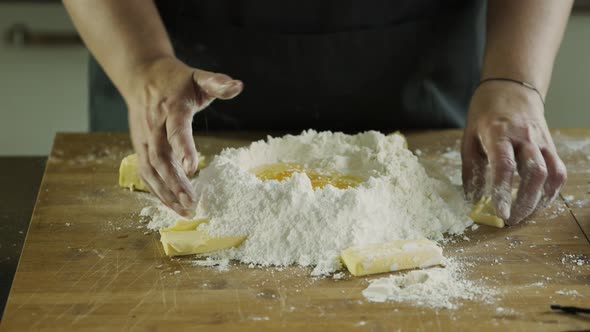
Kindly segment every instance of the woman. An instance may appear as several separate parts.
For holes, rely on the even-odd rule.
[[[197,154],[193,139],[193,116],[217,99],[224,99],[197,116],[194,125],[196,129],[297,130],[308,128],[351,131],[374,129],[452,127],[465,126],[462,148],[464,186],[469,198],[478,199],[486,184],[485,169],[489,165],[492,197],[497,214],[513,225],[553,200],[566,180],[566,169],[556,152],[543,113],[543,103],[549,84],[553,64],[573,1],[534,0],[362,1],[310,1],[234,0],[184,1],[106,0],[95,2],[63,0],[86,44],[108,76],[110,82],[95,62],[91,62],[91,126],[93,130],[124,130],[126,105],[133,145],[139,156],[142,179],[163,202],[184,215],[195,205],[195,194],[187,179],[197,169]],[[517,168],[522,179],[516,200],[512,202],[511,189],[513,176]],[[238,98],[244,87],[243,80],[249,88]]]

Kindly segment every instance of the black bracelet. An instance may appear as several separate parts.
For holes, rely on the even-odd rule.
[[[510,78],[496,77],[490,77],[492,78],[487,78],[480,81],[475,88],[476,89],[478,88],[483,84],[487,82],[494,81],[503,81],[515,83],[525,87],[537,93],[540,98],[543,105],[545,105],[545,102],[543,97],[540,91],[533,85],[529,83]]]

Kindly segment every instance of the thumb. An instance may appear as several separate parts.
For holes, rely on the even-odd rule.
[[[193,79],[199,88],[211,98],[218,98],[224,100],[231,99],[237,96],[243,89],[243,84],[241,81],[233,79],[228,75],[199,70],[194,70]]]

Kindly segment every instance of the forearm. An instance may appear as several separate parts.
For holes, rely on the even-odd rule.
[[[154,3],[150,0],[102,0],[94,1],[72,0],[63,0],[64,4],[87,47],[96,58],[120,91],[124,93],[131,86],[135,75],[141,67],[153,60],[161,57],[173,55],[173,48]]]
[[[488,5],[486,46],[481,78],[500,77],[511,78],[531,83],[545,96],[548,89],[555,57],[559,48],[568,19],[573,0],[489,0]]]

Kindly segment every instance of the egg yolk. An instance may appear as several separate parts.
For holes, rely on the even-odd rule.
[[[270,180],[274,180],[281,181],[289,178],[295,173],[304,173],[307,175],[311,182],[313,189],[322,188],[329,184],[340,189],[345,189],[355,187],[363,181],[363,179],[357,176],[343,174],[331,171],[322,172],[317,170],[305,168],[303,165],[296,163],[274,163],[272,164],[262,165],[251,170],[251,172],[263,181]]]

